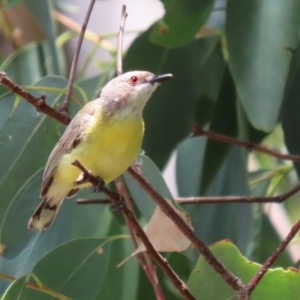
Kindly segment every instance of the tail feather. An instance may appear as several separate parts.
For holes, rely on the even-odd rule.
[[[45,197],[33,214],[29,221],[28,226],[29,229],[38,228],[36,229],[44,230],[48,228],[52,223],[53,222],[62,203],[65,197],[62,197],[54,199],[49,199]]]

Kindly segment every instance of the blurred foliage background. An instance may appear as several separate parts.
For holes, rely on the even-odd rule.
[[[299,26],[300,0],[234,0],[222,1],[206,0],[172,1],[162,0],[166,14],[143,32],[139,33],[126,52],[124,59],[124,71],[139,69],[158,73],[172,73],[175,77],[156,91],[145,109],[144,117],[146,128],[143,149],[149,158],[143,166],[144,171],[155,187],[166,195],[171,194],[155,164],[162,173],[166,166],[171,167],[177,185],[172,188],[173,197],[243,195],[271,196],[285,192],[297,183],[300,170],[298,165],[203,138],[190,138],[193,123],[223,134],[257,143],[262,143],[280,151],[300,154],[300,84],[300,69]],[[154,293],[136,259],[132,259],[119,270],[115,266],[133,251],[126,227],[120,214],[110,212],[108,207],[99,205],[77,206],[74,200],[65,202],[53,226],[46,232],[28,231],[27,222],[38,203],[43,169],[49,154],[64,129],[62,125],[42,114],[4,87],[0,86],[0,250],[0,293],[3,299],[66,299],[62,295],[75,299],[154,299]],[[66,45],[79,34],[71,19],[63,20],[65,14],[74,14],[74,4],[61,1],[1,0],[0,5],[0,70],[6,72],[10,78],[34,95],[46,94],[48,105],[55,106],[62,101],[66,90],[70,56]],[[184,207],[190,216],[196,233],[207,244],[230,238],[245,257],[262,264],[274,250],[300,216],[299,200],[297,194],[282,205],[242,204],[218,204],[188,205]],[[104,84],[116,74],[116,44],[115,31],[99,37],[97,32],[88,31],[85,42],[92,45],[80,61],[72,101],[72,116],[86,102],[95,98]],[[135,201],[141,225],[146,225],[154,209],[154,205],[129,177],[125,175],[126,184]],[[198,259],[198,254],[188,258],[180,254],[168,253],[166,257],[182,279],[187,281]],[[274,264],[284,268],[297,265],[300,255],[298,236]],[[167,299],[182,299],[168,280],[158,271],[160,281]],[[24,283],[39,282],[60,294],[56,294],[26,288]],[[106,54],[106,58],[94,60],[99,47]],[[91,76],[86,72],[92,63],[97,71]],[[83,191],[77,198],[91,197],[90,191]],[[225,15],[226,22],[220,22],[219,12]],[[220,298],[203,298],[197,295],[197,299],[224,299]],[[87,11],[86,2],[80,9]],[[129,18],[135,19],[129,8]],[[116,7],[118,14],[122,7]]]

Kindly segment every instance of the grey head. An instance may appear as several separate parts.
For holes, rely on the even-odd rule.
[[[118,76],[106,84],[101,93],[100,97],[105,113],[111,115],[117,112],[121,115],[133,115],[141,116],[144,106],[152,94],[160,84],[162,82],[168,79],[172,78],[172,74],[156,75],[150,72],[144,71],[131,71]]]

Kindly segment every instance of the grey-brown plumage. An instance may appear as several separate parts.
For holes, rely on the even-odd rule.
[[[110,81],[103,89],[99,98],[86,104],[77,114],[70,123],[50,155],[45,168],[41,191],[42,201],[33,214],[28,224],[29,228],[47,229],[53,221],[61,204],[65,198],[72,197],[82,188],[90,185],[84,184],[80,186],[73,186],[80,173],[79,169],[72,165],[72,161],[78,160],[96,176],[100,177],[107,183],[113,180],[127,169],[136,157],[140,148],[143,134],[143,128],[142,113],[144,106],[161,81],[168,79],[171,75],[157,76],[147,71],[133,71],[119,76]]]

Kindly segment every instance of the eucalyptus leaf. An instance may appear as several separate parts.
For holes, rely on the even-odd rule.
[[[267,1],[255,0],[251,1],[245,0],[229,0],[227,10],[227,23],[226,30],[228,42],[228,47],[230,59],[229,63],[232,74],[235,81],[237,90],[250,121],[255,128],[268,132],[272,130],[277,124],[287,81],[290,64],[292,56],[292,51],[296,48],[299,38],[298,34],[300,21],[298,13],[300,9],[300,2],[297,0],[289,0],[283,2],[279,0],[265,0]]]

